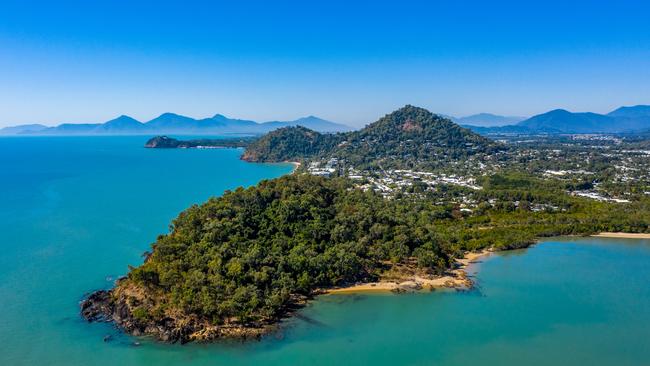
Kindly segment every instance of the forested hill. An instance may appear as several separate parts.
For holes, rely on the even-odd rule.
[[[267,134],[248,146],[242,156],[242,160],[258,162],[271,162],[294,161],[329,153],[343,140],[343,134],[322,134],[302,126],[288,127],[278,129]]]
[[[476,195],[478,207],[472,216],[461,213],[454,204],[438,205],[434,199],[418,197],[386,200],[376,191],[355,189],[352,180],[341,178],[324,178],[306,174],[293,174],[261,183],[248,189],[241,188],[187,209],[174,220],[168,234],[159,236],[141,266],[134,268],[110,291],[100,290],[81,303],[82,315],[90,321],[113,321],[128,333],[137,335],[148,334],[164,341],[204,341],[222,337],[254,337],[268,332],[270,327],[306,299],[321,289],[384,278],[393,280],[414,274],[428,277],[445,272],[463,251],[485,248],[503,249],[525,247],[541,236],[584,234],[625,229],[632,232],[647,230],[648,206],[640,202],[629,206],[607,204],[564,195],[562,185],[518,176],[495,176],[482,178],[485,189]],[[534,212],[525,209],[536,202],[551,202],[557,209]],[[499,204],[489,205],[492,197],[499,197]],[[527,201],[516,209],[513,200]]]
[[[384,165],[402,167],[427,166],[436,162],[454,160],[469,156],[481,152],[495,151],[501,148],[498,144],[471,131],[460,126],[448,119],[432,113],[425,109],[412,106],[406,106],[389,114],[359,131],[347,134],[345,142],[337,147],[337,154],[355,166],[361,166],[380,160]]]
[[[477,153],[486,153],[498,151],[504,147],[456,124],[448,119],[432,113],[425,109],[408,105],[387,115],[375,122],[358,131],[335,134],[321,134],[302,127],[293,127],[280,129],[268,134],[249,146],[242,158],[249,161],[274,161],[301,160],[318,157],[322,158],[333,157],[343,159],[356,166],[383,164],[387,166],[403,167],[426,166],[473,155]]]

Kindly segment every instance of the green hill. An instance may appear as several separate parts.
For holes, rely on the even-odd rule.
[[[340,141],[341,135],[332,135],[320,133],[301,126],[280,128],[265,135],[247,147],[246,151],[242,156],[242,160],[258,162],[271,162],[294,161],[301,160],[312,157],[331,152],[338,142]]]
[[[479,153],[493,152],[503,148],[494,142],[460,126],[448,119],[432,113],[425,109],[408,105],[387,115],[375,122],[358,131],[335,134],[321,134],[302,127],[293,127],[280,129],[268,134],[249,146],[242,158],[248,161],[295,161],[316,158],[328,158],[335,157],[360,167],[380,165],[394,167],[431,167]]]

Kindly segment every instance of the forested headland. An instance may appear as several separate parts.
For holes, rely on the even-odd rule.
[[[554,190],[525,186],[536,182],[524,182],[514,177],[493,177],[485,194],[484,210],[471,216],[465,215],[455,207],[435,204],[433,200],[409,199],[387,200],[375,192],[353,189],[348,179],[339,178],[329,179],[303,174],[265,181],[254,187],[232,191],[182,212],[172,223],[171,233],[158,237],[142,266],[133,267],[126,278],[119,281],[116,288],[84,303],[84,315],[90,319],[111,319],[132,334],[150,334],[167,341],[207,340],[222,337],[258,337],[307,299],[324,289],[380,279],[397,264],[415,267],[424,275],[443,274],[465,251],[485,248],[510,249],[529,246],[538,237],[560,235],[583,235],[606,231],[647,231],[650,218],[647,202],[629,206],[620,206],[555,195]],[[488,197],[527,199],[527,203],[553,198],[562,209],[551,212],[533,212],[507,205],[489,206]],[[518,191],[523,184],[527,192]]]
[[[252,161],[299,161],[310,164],[323,160],[334,167],[330,178],[313,175],[304,168],[296,174],[264,181],[251,188],[239,188],[183,211],[171,224],[169,233],[159,236],[145,255],[144,263],[135,267],[110,290],[95,292],[81,304],[83,316],[90,321],[112,321],[130,334],[149,335],[170,342],[204,341],[225,337],[259,337],[312,297],[328,289],[399,276],[401,270],[430,278],[448,273],[468,251],[516,249],[531,245],[537,238],[561,235],[588,235],[604,231],[623,232],[650,232],[650,198],[640,195],[631,201],[596,200],[570,193],[600,184],[581,175],[579,179],[546,179],[526,170],[535,163],[510,158],[503,152],[513,149],[464,129],[447,119],[408,105],[361,130],[347,133],[323,134],[301,127],[282,128],[249,143],[242,158]],[[466,181],[450,175],[431,176],[440,169],[466,169],[473,163],[479,172]],[[492,161],[495,169],[486,174],[484,166]],[[394,176],[409,177],[407,181],[396,181]]]

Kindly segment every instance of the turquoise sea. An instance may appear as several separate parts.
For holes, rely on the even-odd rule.
[[[650,363],[650,241],[628,239],[561,238],[546,241],[527,250],[496,254],[471,268],[479,284],[478,290],[462,293],[447,291],[409,295],[350,295],[322,296],[301,311],[300,316],[286,321],[279,332],[259,342],[176,345],[166,345],[122,335],[109,324],[88,324],[78,316],[78,303],[86,292],[108,287],[132,265],[141,263],[141,255],[158,234],[165,232],[171,219],[187,206],[241,185],[245,186],[292,171],[288,164],[251,164],[239,161],[240,149],[182,150],[143,149],[146,137],[0,137],[0,365],[300,365],[304,364],[519,365],[641,365]],[[112,335],[111,342],[103,342],[105,335]]]

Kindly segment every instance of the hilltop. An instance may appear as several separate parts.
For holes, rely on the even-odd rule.
[[[302,126],[286,127],[270,132],[248,146],[242,157],[243,160],[254,162],[274,162],[302,160],[311,157],[329,153],[342,141],[343,135],[322,134]]]
[[[334,134],[321,134],[303,127],[283,128],[270,133],[248,146],[242,158],[249,161],[274,161],[301,160],[313,158],[335,157],[346,161],[357,166],[373,165],[400,166],[428,166],[481,153],[498,151],[502,146],[467,129],[460,126],[449,119],[432,113],[425,109],[408,105],[389,114],[357,131]]]

